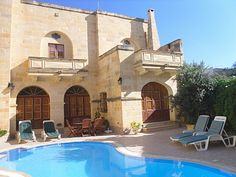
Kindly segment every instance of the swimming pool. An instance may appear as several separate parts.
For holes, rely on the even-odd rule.
[[[16,149],[1,153],[0,154],[0,167],[4,167],[13,170],[21,171],[31,175],[33,177],[236,177],[236,174],[223,171],[219,169],[193,163],[170,160],[166,160],[150,158],[144,158],[127,156],[120,153],[110,144],[94,142],[75,142],[71,143],[66,143],[43,146],[30,149]]]

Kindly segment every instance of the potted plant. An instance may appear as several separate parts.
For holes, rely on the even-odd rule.
[[[97,110],[95,113],[95,119],[100,118],[101,117],[101,113]]]
[[[137,134],[140,128],[140,126],[141,124],[135,121],[133,121],[132,123],[131,121],[130,127],[131,125],[131,129],[134,134]]]

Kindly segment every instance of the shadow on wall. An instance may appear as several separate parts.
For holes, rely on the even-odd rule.
[[[131,23],[131,32],[130,37],[135,46],[134,45],[135,51],[136,51],[140,49],[145,49],[146,47],[146,34],[143,27],[143,20],[141,23],[139,18],[137,22],[137,20],[132,20]],[[138,41],[139,41],[139,43],[135,42]],[[137,35],[138,34],[140,35]]]

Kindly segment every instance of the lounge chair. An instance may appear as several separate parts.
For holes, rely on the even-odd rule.
[[[17,132],[17,139],[18,143],[21,143],[22,140],[32,140],[36,142],[36,137],[34,131],[32,129],[32,125],[30,120],[25,120],[23,121],[19,121],[19,132]]]
[[[224,144],[227,147],[231,147],[235,146],[235,136],[230,137],[225,133],[224,128],[226,120],[226,117],[222,116],[216,116],[212,122],[208,132],[199,132],[191,136],[180,139],[180,141],[183,145],[187,146],[188,145],[194,145],[197,151],[203,151],[208,149],[209,142],[212,141],[216,141],[221,140]]]
[[[42,139],[43,139],[45,142],[47,138],[56,138],[60,139],[61,138],[61,134],[59,132],[55,127],[55,124],[53,120],[45,120],[47,121],[43,121],[43,130],[41,134]]]
[[[103,126],[104,120],[103,118],[99,118],[95,119],[93,124],[91,132],[92,132],[92,134],[96,136],[97,133],[99,132],[103,132],[104,130]]]
[[[71,135],[76,136],[80,135],[78,134],[78,130],[80,130],[76,127],[71,126],[70,122],[68,122],[70,121],[66,119],[66,122],[68,129],[69,127],[70,133],[68,136],[70,137]]]
[[[77,132],[83,136],[86,134],[89,135],[91,135],[91,119],[83,119],[82,121],[82,125],[80,130]]]
[[[195,133],[200,132],[205,132],[207,129],[207,127],[209,120],[210,117],[207,115],[200,115],[198,118],[198,119],[194,128],[195,129],[191,131],[185,130],[181,133],[170,137],[171,140],[174,141],[178,141],[183,138],[194,135]]]

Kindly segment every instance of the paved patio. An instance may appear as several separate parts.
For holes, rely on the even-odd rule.
[[[25,143],[18,145],[14,139],[6,143],[4,142],[0,142],[0,151],[10,148],[16,148],[20,146],[28,148],[38,145],[56,143],[60,142],[81,141],[95,141],[108,142],[112,143],[117,146],[118,146],[118,150],[128,154],[133,155],[151,157],[156,157],[177,159],[198,162],[216,166],[229,171],[236,173],[236,147],[230,148],[225,148],[222,142],[216,143],[211,143],[208,150],[201,152],[197,152],[193,146],[189,147],[185,147],[178,143],[174,143],[169,140],[169,136],[178,133],[182,131],[182,129],[175,129],[171,130],[160,131],[153,133],[141,133],[137,135],[112,135],[83,137],[67,138],[63,138],[60,140],[50,140],[46,142],[42,142],[39,138],[37,143],[33,142]],[[123,145],[126,148],[122,148]]]

